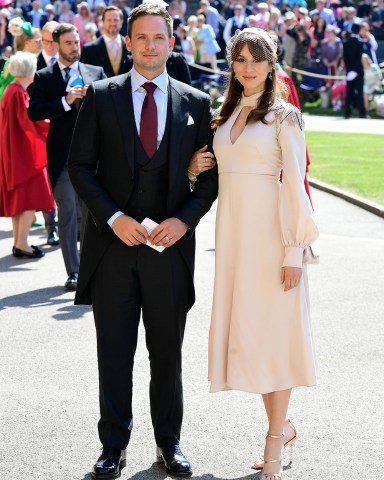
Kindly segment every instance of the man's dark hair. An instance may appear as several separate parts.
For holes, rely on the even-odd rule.
[[[354,23],[353,25],[352,23],[351,29],[351,33],[354,34],[359,34],[360,30],[360,24]]]
[[[109,11],[116,11],[119,13],[120,19],[121,20],[123,20],[123,13],[121,9],[113,5],[106,7],[103,11],[102,16],[102,20],[103,22],[105,18],[105,14]]]
[[[59,43],[60,36],[67,33],[74,32],[78,33],[78,29],[72,24],[66,23],[60,23],[53,31],[52,33],[52,37],[54,42]]]
[[[168,11],[158,5],[154,4],[146,3],[148,4],[143,4],[133,9],[130,14],[128,21],[128,29],[127,33],[128,37],[131,37],[132,31],[132,25],[136,19],[144,16],[155,15],[162,17],[165,21],[167,26],[169,37],[173,36],[173,20]]]

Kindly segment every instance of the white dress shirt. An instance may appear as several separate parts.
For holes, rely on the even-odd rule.
[[[47,65],[48,66],[52,65],[52,58],[55,58],[57,62],[58,60],[58,53],[57,53],[53,56],[48,56],[44,50],[42,50],[42,55]]]
[[[81,76],[79,70],[79,62],[77,61],[71,65],[69,66],[70,70],[70,76],[77,75],[77,76]],[[67,66],[63,64],[58,60],[57,61],[57,65],[58,63],[63,78],[65,81],[66,73],[64,70]],[[63,96],[62,99],[62,103],[65,111],[69,111],[71,110],[71,106],[67,103],[65,96]]]
[[[107,50],[111,52],[114,59],[116,58],[122,43],[120,37],[120,35],[118,35],[113,39],[104,34],[103,33],[103,38],[105,42],[107,49]]]
[[[169,79],[166,70],[153,80],[148,80],[137,72],[133,66],[131,73],[132,97],[136,128],[139,136],[140,136],[140,124],[142,108],[146,94],[146,90],[141,86],[148,81],[154,83],[157,87],[153,94],[157,109],[158,122],[157,143],[157,149],[159,146],[164,134],[167,116],[168,100],[168,89]],[[124,213],[118,210],[108,221],[108,223],[111,227],[116,218]]]
[[[153,94],[157,109],[158,124],[157,141],[157,148],[160,144],[164,133],[167,116],[168,98],[168,85],[169,81],[166,69],[162,74],[149,82],[153,83],[158,87]],[[140,129],[141,111],[146,94],[146,90],[141,85],[150,81],[144,77],[137,72],[133,66],[131,73],[132,96],[135,120],[138,135],[140,136]]]

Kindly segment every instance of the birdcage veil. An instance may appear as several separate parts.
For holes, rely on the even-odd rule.
[[[252,55],[256,62],[261,62],[266,61],[270,64],[272,64],[276,61],[277,55],[277,46],[275,42],[271,37],[267,31],[260,28],[246,28],[242,30],[237,30],[235,34],[228,43],[226,49],[226,53],[228,65],[231,65],[239,56],[244,45],[247,45]]]

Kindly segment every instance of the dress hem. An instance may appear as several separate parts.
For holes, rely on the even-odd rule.
[[[291,389],[301,387],[313,387],[318,385],[318,381],[315,379],[314,383],[308,382],[298,382],[293,385],[289,385],[276,389],[269,389],[261,391],[256,391],[246,387],[240,386],[227,386],[217,387],[213,388],[211,385],[210,389],[210,393],[218,393],[224,391],[233,391],[231,390],[239,391],[256,394],[264,394]]]

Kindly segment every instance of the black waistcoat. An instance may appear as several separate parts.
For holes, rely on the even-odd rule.
[[[247,28],[247,25],[244,21],[241,27],[239,28],[235,19],[235,17],[232,18],[234,18],[232,22],[231,33],[231,37],[234,36],[237,30],[244,30],[242,29]]]
[[[131,197],[126,208],[126,214],[141,223],[145,216],[158,223],[166,219],[167,215],[168,177],[168,160],[170,115],[171,109],[170,95],[168,93],[167,119],[163,137],[158,149],[152,159],[149,159],[141,143],[136,127],[134,127],[134,140],[135,144],[134,151],[135,158],[134,171],[134,185]]]

